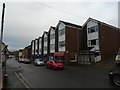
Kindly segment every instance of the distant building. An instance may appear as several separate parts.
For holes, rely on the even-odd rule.
[[[2,42],[1,47],[1,52],[0,57],[2,61],[3,61],[9,57],[9,51],[6,44]]]
[[[26,58],[31,59],[31,54],[32,48],[31,50],[31,45],[30,45],[26,47],[22,50],[22,58]]]
[[[19,51],[19,61],[22,57],[23,50],[21,48]]]
[[[42,38],[40,36],[38,39],[38,50],[39,58],[42,58]]]
[[[38,43],[39,45],[38,39],[35,39],[35,58],[38,58],[39,56],[39,50],[37,49],[39,49],[38,45],[39,47]]]
[[[51,26],[48,33],[48,51],[49,59],[53,59],[54,58],[55,48],[55,27]]]
[[[33,62],[35,59],[35,40],[32,40],[31,43],[31,51],[32,49],[31,54],[31,61]]]
[[[47,60],[48,58],[48,32],[45,32],[45,30],[42,36],[42,56],[43,60]]]

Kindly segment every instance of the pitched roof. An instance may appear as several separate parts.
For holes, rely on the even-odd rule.
[[[59,21],[56,27],[58,27],[58,26],[61,22],[65,24],[65,25],[72,26],[78,28],[82,28],[82,26],[71,23],[65,21],[59,20]]]
[[[93,21],[98,23],[103,24],[116,29],[120,29],[116,27],[108,24],[100,21],[92,18],[90,16],[87,21],[84,23],[82,27],[84,27],[89,21]]]
[[[55,31],[55,27],[51,26],[51,29],[52,27]]]
[[[74,26],[80,28],[82,28],[82,26],[75,24],[64,21],[60,20],[60,22],[64,23],[66,25]]]

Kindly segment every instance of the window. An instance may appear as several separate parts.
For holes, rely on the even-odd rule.
[[[65,45],[65,41],[61,41],[60,43],[59,41],[59,47],[64,47]]]
[[[59,29],[59,36],[61,36],[65,34],[65,29],[61,29],[60,31]]]
[[[47,49],[47,46],[44,46],[44,51],[48,50]]]
[[[50,37],[51,41],[53,39],[55,39],[55,34],[51,34]]]
[[[50,47],[51,50],[55,49],[55,44],[51,44]]]
[[[88,33],[93,33],[98,31],[98,27],[96,26],[88,28]]]
[[[96,45],[96,40],[91,40],[91,45]]]
[[[47,37],[45,37],[44,40],[44,42],[47,42]]]
[[[95,40],[90,40],[88,41],[88,45],[91,46],[98,45],[98,39],[93,39]]]

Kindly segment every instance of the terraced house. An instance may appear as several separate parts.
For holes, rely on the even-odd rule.
[[[42,36],[42,56],[43,60],[48,60],[48,32],[44,31],[43,35]]]
[[[55,27],[51,26],[48,33],[48,51],[49,59],[54,59],[55,47]]]
[[[38,39],[38,57],[41,58],[42,58],[42,38],[40,36]]]
[[[35,40],[32,40],[31,43],[31,62],[32,60],[32,63],[35,58]]]
[[[97,62],[114,55],[116,55],[117,52],[120,46],[119,43],[120,38],[119,37],[120,33],[119,35],[119,29],[111,25],[109,25],[103,22],[90,18],[84,23],[83,28],[83,43],[82,47],[83,46],[81,50],[80,49],[79,63],[89,64],[93,62]]]
[[[70,23],[63,21],[60,20],[57,25],[56,28],[56,41],[55,39],[56,43],[55,41],[56,45],[55,43],[56,47],[56,51],[55,49],[56,53],[55,51],[54,56],[57,56],[57,59],[63,60],[66,64],[71,64],[71,62],[73,62],[77,63],[77,59],[79,50],[79,35],[80,37],[79,33],[82,29],[82,28],[81,26]]]
[[[56,27],[51,26],[48,32],[44,32],[42,36],[37,39],[33,40],[31,44],[32,44],[32,54],[35,58],[36,55],[39,55],[43,60],[47,60],[52,59],[61,60],[67,64],[89,64],[98,62],[105,59],[106,58],[111,56],[115,56],[120,46],[120,29],[118,29],[118,28],[100,21],[90,18],[82,25],[84,26],[81,26],[60,20],[56,26]]]

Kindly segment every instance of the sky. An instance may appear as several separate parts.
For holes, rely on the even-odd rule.
[[[85,22],[90,17],[109,24],[114,26],[118,27],[118,2],[119,0],[110,0],[101,0],[97,1],[93,0],[52,0],[1,0],[0,3],[0,11],[1,9],[0,16],[0,22],[1,20],[2,8],[2,4],[4,1],[6,5],[5,12],[4,32],[3,42],[4,41],[8,46],[10,51],[11,50],[17,50],[22,49],[27,46],[30,45],[31,41],[35,39],[36,38],[41,37],[44,31],[48,31],[51,25],[52,26],[56,26],[59,20],[61,20],[76,24],[82,26]]]

